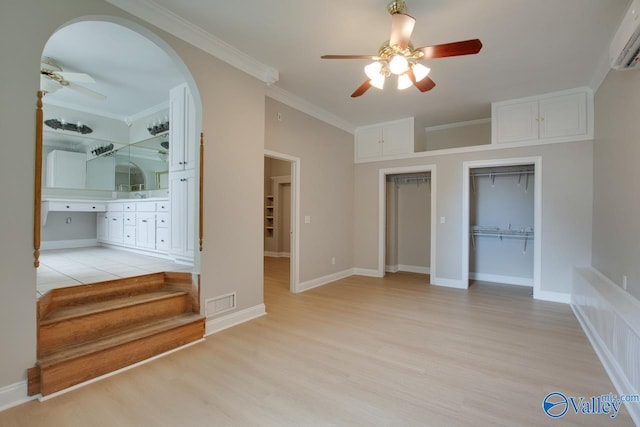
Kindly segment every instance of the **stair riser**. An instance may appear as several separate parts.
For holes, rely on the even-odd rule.
[[[204,333],[205,323],[203,318],[195,322],[165,331],[152,336],[88,355],[49,366],[41,369],[41,392],[43,396],[53,393],[125,367],[201,339]]]
[[[150,321],[172,317],[180,314],[189,311],[189,300],[187,295],[179,294],[175,296],[122,308],[110,310],[40,326],[38,341],[38,357],[42,356],[64,347],[89,341],[115,333],[127,328]]]

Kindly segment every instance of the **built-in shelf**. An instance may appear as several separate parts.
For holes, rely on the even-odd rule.
[[[274,195],[268,195],[264,197],[266,198],[265,207],[265,232],[267,237],[273,237],[274,229]]]

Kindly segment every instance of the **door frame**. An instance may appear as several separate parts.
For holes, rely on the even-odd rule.
[[[474,168],[510,166],[529,165],[534,165],[534,236],[533,243],[534,249],[533,288],[533,297],[539,300],[541,292],[541,267],[542,213],[542,156],[536,156],[534,157],[512,158],[471,161],[467,161],[463,162],[462,184],[463,189],[462,194],[462,257],[461,264],[462,268],[461,275],[462,289],[468,289],[469,283],[469,257],[470,205],[470,170]]]
[[[378,254],[377,277],[384,277],[386,270],[385,260],[386,238],[386,208],[387,204],[386,195],[386,179],[387,175],[391,175],[413,173],[430,172],[431,176],[431,194],[430,209],[431,213],[430,230],[431,237],[430,246],[430,278],[437,277],[436,270],[436,262],[437,258],[436,249],[436,235],[437,189],[436,165],[426,165],[402,167],[379,169],[379,179],[378,198],[379,202],[378,211]]]
[[[300,158],[286,154],[270,150],[264,149],[264,157],[267,157],[290,162],[291,166],[291,220],[290,224],[291,228],[290,261],[290,292],[295,293],[299,292],[299,267],[300,259],[299,255],[300,251],[300,235],[299,231],[300,227],[300,162]]]

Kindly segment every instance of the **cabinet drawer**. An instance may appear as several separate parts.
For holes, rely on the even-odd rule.
[[[125,212],[124,215],[124,222],[125,226],[135,226],[136,222],[136,217],[135,213]]]
[[[136,210],[136,204],[134,203],[125,203],[124,202],[123,207],[124,212],[135,212]]]
[[[161,250],[168,251],[169,249],[169,229],[167,228],[158,228],[156,232],[156,249]]]
[[[136,227],[134,226],[129,226],[125,225],[124,230],[124,244],[131,245],[135,245],[136,241]]]
[[[123,203],[119,203],[115,202],[117,203],[108,203],[108,209],[106,209],[110,212],[122,212],[124,209],[124,205]]]
[[[157,223],[156,223],[158,228],[167,228],[169,225],[169,214],[167,213],[158,213],[157,216]]]
[[[164,201],[166,202],[156,202],[156,211],[159,212],[168,212],[169,210],[169,205],[168,201]]]
[[[84,212],[106,212],[106,203],[99,203],[77,202],[53,201],[49,201],[49,211],[61,211]]]
[[[139,212],[155,212],[156,210],[156,204],[153,202],[140,202],[136,203],[136,211]]]

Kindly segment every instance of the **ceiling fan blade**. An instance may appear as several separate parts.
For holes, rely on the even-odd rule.
[[[373,55],[324,55],[320,57],[322,58],[320,59],[359,59],[376,60],[381,59],[377,56]]]
[[[356,89],[351,95],[351,97],[355,98],[360,96],[366,92],[371,86],[370,80],[366,80],[363,84]]]
[[[95,83],[95,80],[89,75],[85,73],[63,72],[56,72],[56,74],[60,75],[63,79],[69,82],[86,83]]]
[[[66,87],[84,94],[88,96],[98,100],[104,101],[108,98],[104,95],[74,83],[68,82],[68,86],[67,84]]]
[[[430,90],[435,87],[435,83],[432,79],[427,76],[422,79],[422,80],[418,82],[412,69],[408,69],[407,73],[410,79],[416,88],[418,88],[421,92],[425,92]]]
[[[416,22],[415,18],[403,13],[397,13],[392,15],[392,26],[389,44],[391,46],[398,45],[403,50],[407,48]]]
[[[424,56],[420,58],[421,60],[428,59],[476,54],[482,49],[482,42],[478,39],[469,40],[456,42],[438,45],[421,47],[414,50],[423,52]]]

